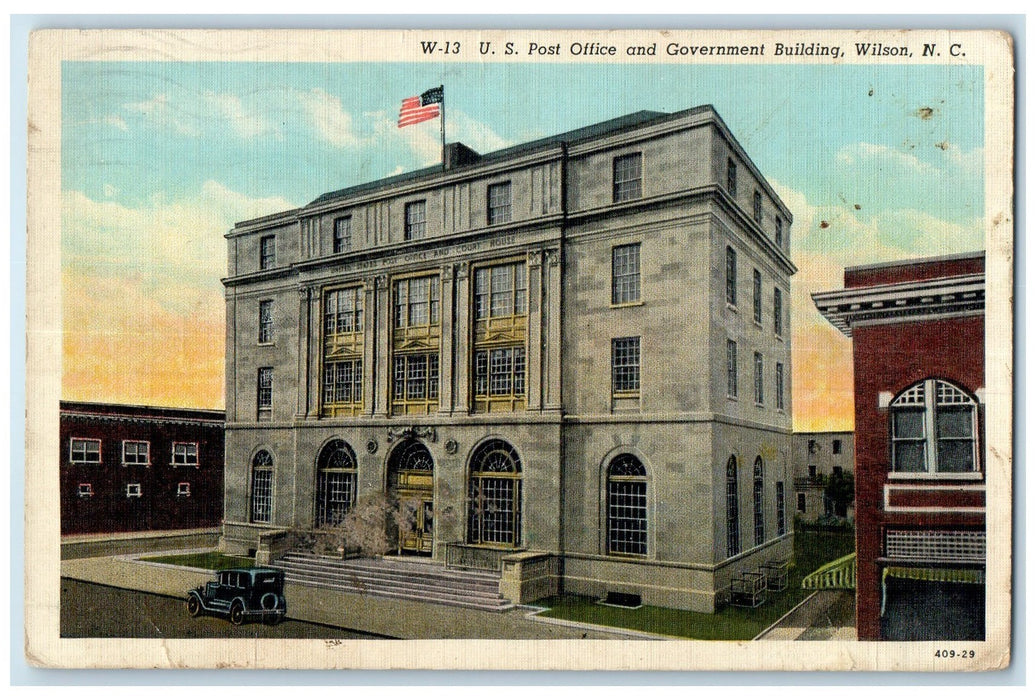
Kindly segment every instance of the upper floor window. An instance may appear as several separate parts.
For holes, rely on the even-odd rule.
[[[172,465],[198,465],[199,461],[198,450],[198,443],[174,442],[172,448]]]
[[[177,486],[177,497],[190,497],[191,493],[190,488],[190,482],[179,482]]]
[[[903,391],[890,405],[891,423],[892,471],[897,472],[938,473],[965,473],[979,471],[976,447],[977,421],[976,403],[967,393],[943,380],[926,379]]]
[[[728,338],[727,343],[727,394],[728,398],[736,398],[738,394],[737,359],[737,342]]]
[[[333,253],[340,253],[348,250],[351,246],[351,216],[339,218],[334,221],[333,240]]]
[[[324,331],[326,335],[341,333],[363,332],[364,296],[362,287],[351,287],[351,288],[336,290],[328,292],[325,298],[324,321]]]
[[[273,304],[272,300],[264,300],[259,302],[258,335],[258,343],[270,343],[273,339],[273,323],[272,312]]]
[[[755,404],[760,406],[764,404],[763,368],[763,357],[761,353],[755,351],[754,356],[754,394]]]
[[[527,290],[526,267],[522,261],[489,267],[478,268],[475,273],[475,283],[474,287],[476,320],[480,320],[491,317],[503,317],[527,314]]]
[[[640,337],[629,337],[627,338],[617,338],[612,340],[612,378],[613,394],[625,394],[640,393]]]
[[[408,241],[424,238],[426,230],[426,200],[420,200],[406,204],[405,209],[405,240]]]
[[[260,243],[260,257],[259,264],[260,270],[266,270],[274,267],[276,263],[276,255],[275,236],[261,236]]]
[[[832,453],[838,455],[836,454],[841,454],[842,442],[840,439],[834,439],[832,442]]]
[[[395,328],[420,326],[439,325],[440,301],[439,277],[431,276],[402,279],[395,282]]]
[[[126,490],[125,494],[127,498],[138,498],[143,496],[142,491],[141,484],[137,483],[130,483],[126,485]]]
[[[753,195],[753,218],[758,224],[762,224],[762,199],[760,191],[755,191]]]
[[[753,318],[756,323],[761,325],[762,321],[762,278],[759,270],[753,268]]]
[[[511,192],[511,182],[504,182],[489,185],[487,192],[487,221],[489,225],[504,223],[511,220],[512,207]]]
[[[70,462],[75,463],[101,463],[101,441],[96,439],[86,439],[72,438],[70,442]]]
[[[737,193],[737,166],[733,158],[728,158],[727,163],[727,191],[732,197],[736,197]]]
[[[726,302],[732,306],[736,306],[737,302],[737,257],[736,252],[732,247],[726,246]]]
[[[260,413],[269,412],[272,407],[272,379],[273,367],[259,367],[257,375],[257,406]]]
[[[642,194],[642,157],[641,153],[633,153],[614,158],[613,164],[613,202],[622,202],[640,198]]]
[[[618,246],[612,248],[612,304],[632,303],[640,301],[640,243]]]
[[[122,460],[124,465],[150,465],[149,442],[145,441],[128,441],[123,441],[123,458]]]
[[[775,242],[778,247],[783,247],[783,220],[779,215],[775,217]]]
[[[784,368],[782,363],[778,362],[775,368],[775,405],[778,410],[782,410],[785,408],[784,393]]]
[[[783,296],[780,288],[774,287],[774,334],[779,337],[783,335]]]

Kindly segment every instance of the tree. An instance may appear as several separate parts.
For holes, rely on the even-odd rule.
[[[853,502],[855,497],[854,486],[854,476],[850,473],[839,471],[833,473],[827,478],[824,493],[825,499],[833,505],[835,514],[844,517],[848,508]]]

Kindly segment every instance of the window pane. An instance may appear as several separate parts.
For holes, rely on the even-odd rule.
[[[940,407],[937,412],[937,435],[941,438],[972,438],[972,409],[968,407]]]
[[[938,472],[967,472],[974,471],[974,455],[973,442],[969,440],[940,440],[938,446]]]
[[[897,438],[920,438],[924,436],[924,410],[897,410],[893,412],[893,435]]]
[[[894,444],[894,471],[901,472],[921,472],[926,471],[925,454],[925,442],[898,442]]]

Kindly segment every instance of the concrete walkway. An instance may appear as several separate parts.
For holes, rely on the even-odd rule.
[[[533,618],[531,608],[519,607],[503,612],[490,612],[404,600],[376,598],[297,584],[285,584],[285,595],[288,601],[288,616],[294,619],[406,639],[606,639],[617,640],[661,638],[632,631]],[[61,564],[61,577],[135,590],[185,598],[187,591],[212,579],[212,572],[140,561],[130,556],[123,555],[64,560]]]
[[[826,640],[847,641],[855,641],[857,637],[855,626],[855,599],[853,591],[843,590],[825,590],[814,593],[756,639],[770,641],[822,641]]]

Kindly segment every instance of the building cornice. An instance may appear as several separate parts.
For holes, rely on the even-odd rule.
[[[180,418],[163,416],[145,415],[111,414],[63,410],[59,413],[61,418],[71,418],[125,423],[148,424],[197,425],[221,429],[224,425],[224,418],[213,419],[193,418]]]
[[[853,326],[879,325],[924,319],[978,314],[984,311],[985,277],[983,273],[952,277],[846,289],[828,292],[818,292],[811,295],[815,305],[822,315],[845,335],[851,338]]]

